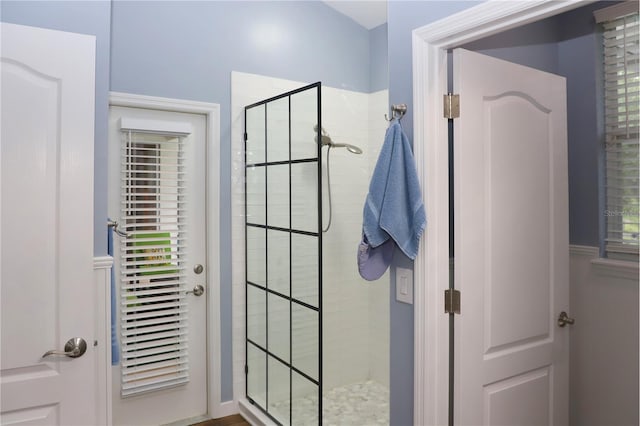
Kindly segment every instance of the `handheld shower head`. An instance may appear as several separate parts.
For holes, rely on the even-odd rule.
[[[360,148],[354,145],[342,143],[332,143],[331,146],[335,148],[345,148],[350,152],[354,154],[361,154],[364,152]]]
[[[350,152],[354,154],[361,154],[364,152],[360,148],[354,145],[343,143],[334,143],[329,135],[324,128],[320,128],[321,132],[321,147],[326,145],[333,148],[346,148]],[[318,125],[314,125],[314,131],[318,133]],[[316,135],[315,140],[317,144],[318,140]]]

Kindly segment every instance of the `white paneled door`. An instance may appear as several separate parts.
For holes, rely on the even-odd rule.
[[[567,143],[565,78],[460,49],[454,52],[454,91],[460,95],[460,118],[454,120],[455,287],[461,291],[461,314],[455,318],[455,425],[568,425],[569,326],[558,327],[558,318],[562,311],[569,313]]]
[[[94,342],[93,235],[93,182],[95,37],[1,23],[1,261],[0,424],[79,425],[99,424],[96,396],[96,351],[101,350],[107,342]],[[63,354],[67,340],[86,341],[86,353],[67,346],[70,357]]]
[[[113,369],[113,424],[132,425],[154,425],[207,416],[207,298],[207,260],[205,215],[206,159],[205,141],[207,129],[205,115],[118,106],[111,106],[109,134],[109,215],[128,236],[114,237],[114,261],[116,274],[117,312],[115,324],[120,346],[120,361]]]

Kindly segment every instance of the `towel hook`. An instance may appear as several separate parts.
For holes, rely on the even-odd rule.
[[[388,118],[387,114],[384,115],[386,121],[390,122],[397,118],[399,122],[401,119],[405,114],[407,110],[407,105],[405,104],[392,104],[391,107],[391,118]]]
[[[119,236],[124,238],[128,238],[129,235],[125,232],[117,228],[119,226],[118,222],[110,219],[108,219],[107,223],[108,227],[109,227],[113,228],[113,231]]]

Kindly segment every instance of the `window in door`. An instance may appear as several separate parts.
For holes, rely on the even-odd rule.
[[[184,196],[184,173],[183,166],[184,148],[183,137],[177,136],[129,131],[122,131],[121,158],[121,215],[127,238],[121,239],[120,320],[122,351],[121,395],[126,396],[176,386],[189,381],[188,366],[186,280],[185,263],[187,240],[183,225],[187,201]]]
[[[605,156],[606,160],[605,178],[606,204],[605,213],[607,225],[605,248],[607,256],[624,259],[638,260],[640,225],[639,177],[640,163],[639,146],[640,108],[639,26],[637,2],[625,2],[596,12],[596,19],[603,25],[603,60],[605,100]]]

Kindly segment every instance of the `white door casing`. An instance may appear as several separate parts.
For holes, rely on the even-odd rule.
[[[109,180],[110,184],[109,217],[124,223],[120,210],[121,190],[122,183],[120,179],[121,143],[120,118],[145,120],[163,127],[175,122],[190,126],[191,132],[185,139],[186,195],[188,216],[185,229],[188,241],[185,251],[186,261],[187,291],[200,284],[206,289],[202,296],[197,296],[192,293],[185,295],[188,306],[188,335],[187,339],[189,372],[189,382],[178,386],[128,397],[121,397],[121,366],[113,367],[113,386],[112,399],[114,424],[162,424],[190,418],[204,417],[208,414],[207,361],[207,297],[209,290],[207,264],[205,213],[206,198],[205,193],[205,144],[207,128],[205,115],[116,106],[111,106],[109,118]],[[114,262],[116,274],[116,287],[120,288],[120,241],[116,235],[114,245]],[[203,271],[197,274],[194,269],[195,264],[203,265]],[[120,332],[120,313],[116,324]]]
[[[236,404],[232,401],[222,401],[221,361],[222,353],[221,349],[220,310],[220,260],[219,256],[220,238],[219,218],[220,188],[220,105],[212,103],[115,92],[111,92],[109,98],[109,105],[165,111],[181,112],[204,115],[206,120],[206,169],[204,178],[206,182],[206,209],[207,267],[206,273],[208,286],[208,291],[204,296],[207,300],[209,316],[207,320],[208,330],[207,342],[208,366],[207,372],[208,392],[208,417],[217,418],[233,414],[237,412]],[[111,412],[112,405],[109,398],[109,405],[107,409]],[[110,386],[107,391],[110,395],[112,391]]]
[[[568,199],[566,108],[565,78],[457,48],[454,52],[454,90],[461,98],[460,118],[454,119],[454,182],[455,286],[462,294],[462,313],[455,316],[455,425],[563,425],[568,423],[569,327],[559,328],[556,322],[561,311],[569,311]]]
[[[414,30],[412,34],[413,54],[413,81],[414,153],[418,175],[423,193],[428,221],[420,251],[414,265],[414,280],[424,285],[415,285],[414,294],[414,423],[427,425],[446,424],[448,420],[448,400],[446,392],[442,392],[448,385],[449,340],[448,335],[449,320],[442,308],[442,295],[449,282],[448,234],[449,226],[448,178],[448,123],[443,117],[442,97],[447,91],[447,51],[470,42],[589,4],[592,0],[544,0],[537,2],[484,2],[465,10]]]
[[[2,23],[1,52],[2,56],[1,117],[1,285],[1,409],[0,420],[2,424],[98,424],[96,393],[96,353],[106,341],[94,346],[95,334],[93,312],[93,169],[95,66],[95,37]],[[47,350],[63,350],[66,340],[75,337],[82,337],[88,345],[86,353],[75,359],[57,355],[41,358]]]

